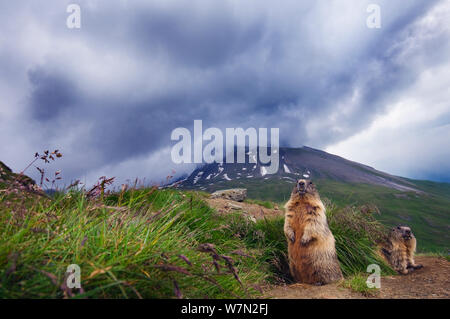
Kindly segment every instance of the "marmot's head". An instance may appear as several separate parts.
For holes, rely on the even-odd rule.
[[[308,194],[313,196],[317,196],[318,194],[317,190],[314,184],[311,180],[307,179],[299,179],[296,184],[291,194],[295,194],[301,196]]]
[[[413,238],[414,238],[414,236],[409,226],[404,226],[398,225],[400,226],[394,227],[391,231],[392,236],[398,239],[409,240]]]

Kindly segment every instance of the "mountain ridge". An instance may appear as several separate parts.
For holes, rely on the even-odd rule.
[[[303,172],[309,171],[313,179],[319,178],[328,178],[348,182],[373,184],[405,191],[413,191],[419,193],[424,192],[417,188],[411,180],[379,171],[372,167],[356,162],[348,160],[342,157],[309,147],[305,146],[301,148],[279,148],[280,159],[278,172],[270,175],[266,173],[265,165],[258,162],[255,164],[247,162],[245,163],[218,163],[206,164],[195,169],[186,179],[182,181],[180,186],[183,188],[197,188],[205,190],[209,188],[204,185],[209,185],[221,179],[229,180],[247,178],[255,178],[262,177],[267,179],[274,176],[285,177],[293,183],[296,176],[301,176]],[[255,155],[250,151],[246,153],[247,158]]]

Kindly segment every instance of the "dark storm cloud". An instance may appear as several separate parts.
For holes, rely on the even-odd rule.
[[[22,86],[28,120],[42,132],[42,139],[60,143],[68,143],[73,151],[80,150],[89,155],[89,164],[82,166],[78,163],[67,164],[72,178],[104,167],[147,156],[171,145],[170,134],[175,127],[192,127],[194,119],[202,119],[205,127],[279,127],[281,144],[287,146],[309,145],[323,147],[345,139],[367,127],[399,93],[414,82],[422,68],[404,62],[402,56],[407,46],[398,44],[411,35],[409,27],[424,15],[437,1],[423,1],[409,2],[381,1],[383,28],[376,30],[368,29],[365,24],[367,2],[358,2],[353,8],[337,2],[266,1],[243,2],[230,0],[217,2],[205,1],[191,1],[79,2],[82,9],[82,29],[74,30],[65,29],[66,3],[48,1],[45,5],[32,2],[10,3],[3,14],[8,24],[13,24],[15,14],[24,21],[19,33],[10,28],[11,36],[3,33],[11,52],[19,52],[17,59],[23,59],[23,80],[17,80],[17,86]],[[434,53],[438,43],[431,42],[423,50]],[[37,51],[33,54],[27,51],[26,41]]]
[[[35,119],[46,122],[53,119],[66,110],[76,105],[78,96],[74,84],[69,81],[65,77],[39,69],[30,70],[28,74],[29,80],[32,86],[30,100],[29,102],[32,114]]]
[[[197,16],[195,11],[189,9],[181,14],[174,11],[141,12],[135,16],[129,30],[131,34],[135,37],[134,42],[139,50],[147,51],[162,50],[169,55],[172,60],[184,66],[204,68],[212,67],[223,64],[232,59],[238,58],[243,53],[255,46],[261,40],[264,29],[263,21],[248,25],[242,25],[228,10],[220,11],[216,9],[211,11],[208,16],[202,18]]]

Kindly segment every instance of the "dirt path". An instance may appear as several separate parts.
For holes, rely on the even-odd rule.
[[[407,275],[402,275],[382,277],[380,290],[378,294],[374,296],[368,297],[340,286],[338,283],[318,287],[305,284],[296,284],[272,287],[266,292],[266,297],[273,298],[296,299],[304,299],[331,298],[335,299],[362,298],[402,299],[407,298],[441,298],[450,299],[450,262],[442,258],[420,256],[416,258],[416,262],[421,264],[425,267]]]

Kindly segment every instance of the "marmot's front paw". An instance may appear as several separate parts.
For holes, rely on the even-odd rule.
[[[419,264],[409,264],[407,267],[408,270],[411,271],[423,268],[423,265]]]
[[[322,286],[326,284],[323,282],[318,281],[318,282],[313,283],[313,285],[318,286]]]
[[[295,242],[295,234],[293,231],[289,233],[286,233],[286,235],[287,239],[293,243]]]

